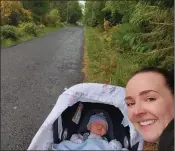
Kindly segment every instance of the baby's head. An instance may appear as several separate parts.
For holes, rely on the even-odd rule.
[[[91,132],[98,135],[102,136],[106,134],[108,129],[108,124],[106,118],[100,113],[101,114],[96,114],[91,116],[87,126],[87,129],[91,131],[89,132]]]

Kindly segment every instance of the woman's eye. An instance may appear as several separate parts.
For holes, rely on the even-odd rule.
[[[147,98],[146,101],[151,101],[149,102],[154,101],[157,99],[155,98]]]
[[[133,103],[126,103],[128,107],[129,107],[135,104]]]

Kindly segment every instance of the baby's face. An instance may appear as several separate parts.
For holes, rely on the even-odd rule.
[[[107,127],[106,125],[105,122],[101,121],[93,121],[95,122],[91,123],[89,127],[91,132],[98,135],[103,136],[105,133],[106,135]]]

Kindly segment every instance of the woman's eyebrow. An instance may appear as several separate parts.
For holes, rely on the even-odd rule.
[[[126,96],[128,97],[125,97],[125,101],[134,99],[130,96]]]
[[[139,96],[141,96],[151,92],[154,92],[159,93],[157,91],[153,90],[145,90],[141,92],[140,91]],[[128,97],[125,97],[125,101],[129,100],[133,100],[134,99],[130,96],[126,96]]]
[[[154,92],[159,93],[157,91],[153,90],[145,90],[141,92],[140,91],[139,96],[141,96],[151,92]]]

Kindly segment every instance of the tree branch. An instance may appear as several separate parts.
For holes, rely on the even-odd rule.
[[[147,53],[147,54],[151,54],[155,53],[159,51],[165,51],[170,49],[174,49],[174,46],[170,47],[161,49],[155,50],[152,51]]]
[[[150,21],[151,24],[162,25],[170,26],[174,26],[174,23],[161,23]]]

